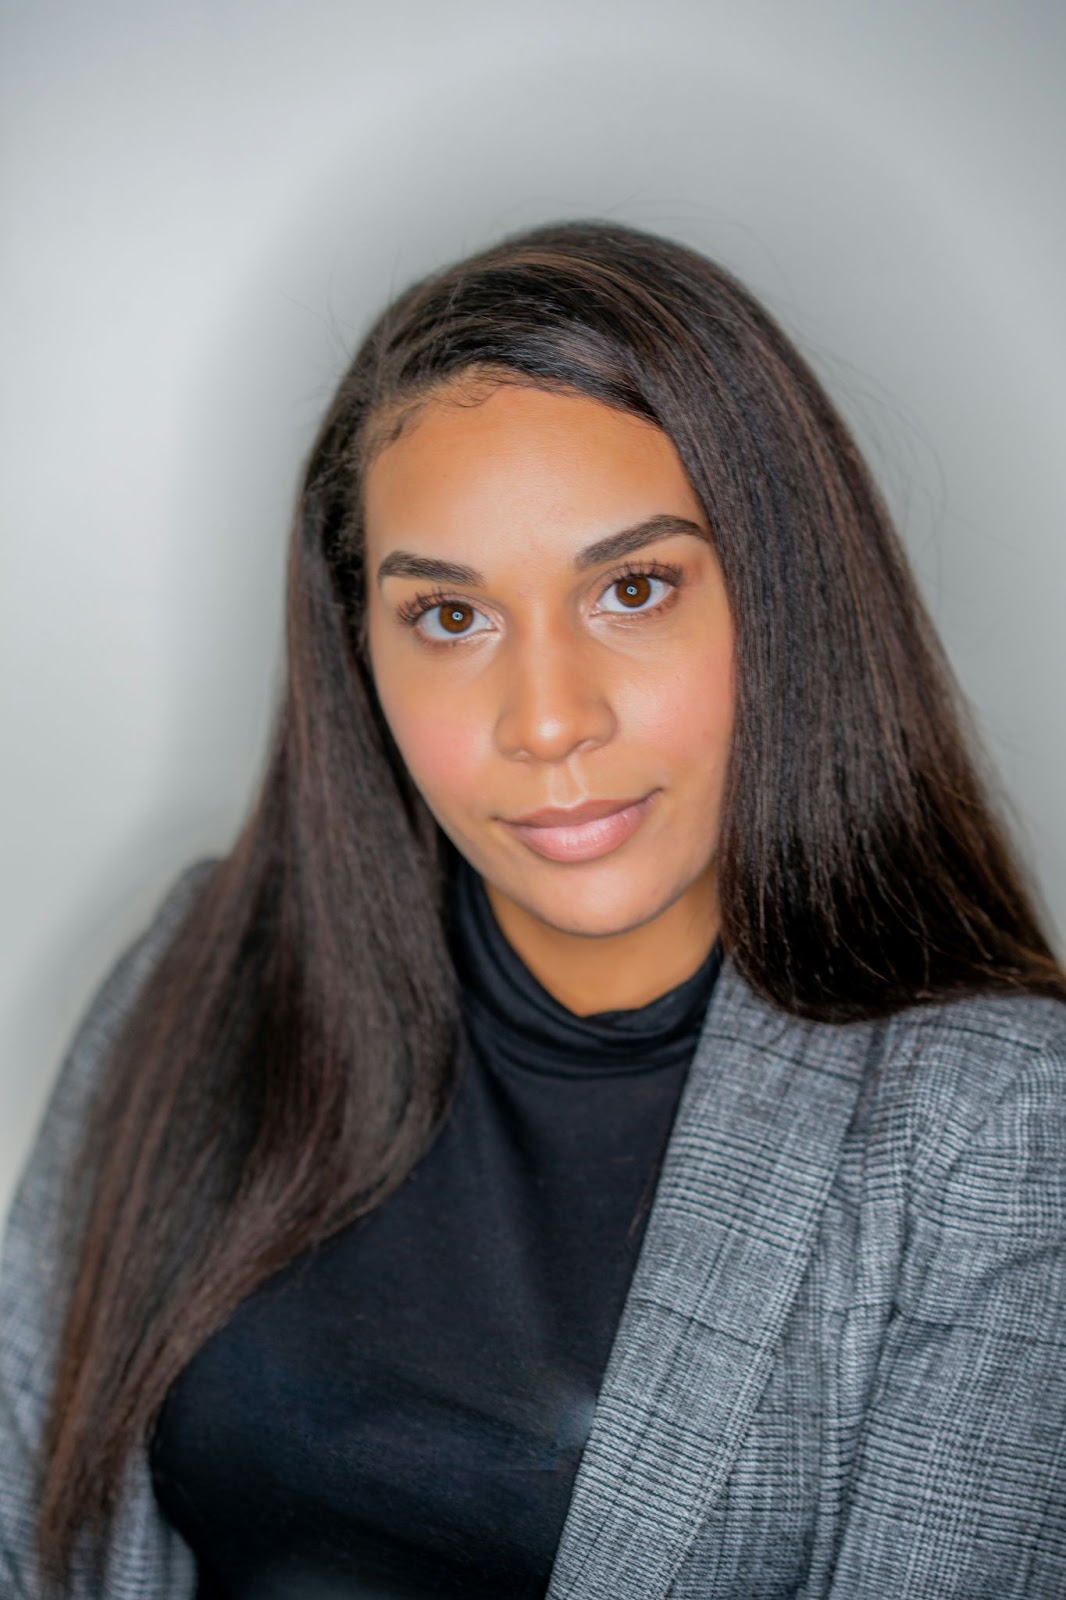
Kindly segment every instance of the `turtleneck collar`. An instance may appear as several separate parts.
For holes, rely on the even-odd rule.
[[[691,1057],[722,960],[719,939],[696,972],[671,990],[640,1007],[578,1016],[543,987],[502,933],[481,877],[458,851],[450,847],[452,891],[450,901],[449,940],[462,991],[464,1016],[474,1040],[490,1045],[492,1059],[507,1066],[565,1076],[643,1072],[677,1065]]]

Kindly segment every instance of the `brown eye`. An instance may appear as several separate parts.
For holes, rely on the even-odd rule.
[[[628,611],[632,616],[658,615],[670,599],[672,592],[678,590],[684,581],[684,574],[681,568],[671,564],[655,563],[647,568],[627,569],[610,581],[601,599],[601,605],[607,614],[617,616]],[[612,602],[603,606],[604,601]]]
[[[475,637],[480,633],[493,631],[491,627],[479,628],[472,624],[481,613],[470,603],[436,593],[421,594],[397,607],[397,619],[413,630],[429,645],[446,645]]]
[[[450,602],[440,607],[440,621],[442,626],[447,632],[460,635],[464,632],[473,612],[473,608],[466,605]]]
[[[643,606],[648,600],[650,593],[650,581],[647,575],[640,574],[625,577],[616,581],[615,587],[626,606]]]

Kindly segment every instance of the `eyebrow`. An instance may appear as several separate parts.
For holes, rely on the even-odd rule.
[[[694,535],[709,545],[711,537],[704,528],[690,519],[670,514],[660,514],[606,536],[583,548],[574,556],[573,569],[579,572],[619,559],[661,539],[680,534]],[[484,576],[472,567],[397,549],[384,556],[377,570],[377,582],[379,586],[386,577],[395,576],[434,580],[439,582],[483,586]]]

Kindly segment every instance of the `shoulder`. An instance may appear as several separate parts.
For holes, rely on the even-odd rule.
[[[975,1068],[981,1080],[997,1081],[1013,1072],[1016,1065],[1046,1052],[1059,1053],[1066,1047],[1066,1002],[1027,993],[977,995],[907,1008],[888,1019],[886,1040],[898,1051],[917,1050],[930,1062],[965,1058]]]
[[[61,1183],[80,1136],[111,1046],[144,983],[217,863],[216,858],[202,858],[185,867],[168,885],[146,925],[116,957],[84,1011],[64,1055],[42,1119],[16,1188],[9,1216],[9,1229],[23,1227],[36,1232],[55,1220]]]
[[[216,858],[202,858],[182,869],[165,890],[146,925],[118,955],[90,1001],[80,1021],[63,1062],[57,1084],[57,1092],[90,1074],[94,1063],[103,1056],[121,1026],[148,975],[166,949],[184,917],[218,864]]]
[[[1066,1002],[1027,994],[977,996],[910,1008],[889,1019],[882,1032],[878,1064],[888,1098],[901,1102],[917,1125],[915,1131],[934,1130],[941,1158],[948,1163],[960,1154],[998,1110],[1061,1117],[1066,1111]]]
[[[942,1161],[951,1161],[999,1105],[1014,1103],[1059,1113],[1066,1104],[1066,1002],[1027,993],[991,992],[908,1006],[889,1015],[838,1023],[800,1017],[779,1008],[757,993],[727,956],[709,1011],[708,1032],[718,1046],[783,1060],[808,1069],[814,1078],[830,1077],[857,1085],[854,1135],[921,1145],[928,1157],[934,1148]]]
[[[89,1003],[72,1044],[72,1054],[81,1045],[109,1042],[148,974],[169,943],[183,918],[218,864],[217,858],[201,858],[181,870],[164,891],[147,923],[119,955]]]
[[[120,952],[86,1009],[66,1053],[6,1219],[0,1253],[0,1551],[0,1593],[44,1593],[35,1575],[34,1531],[39,1509],[41,1462],[40,1445],[49,1409],[65,1305],[76,1260],[72,1237],[65,1225],[71,1210],[68,1180],[110,1045],[151,970],[215,866],[213,858],[188,865],[168,886],[139,935]],[[191,1557],[161,1518],[154,1516],[149,1481],[138,1463],[121,1530],[109,1547],[109,1556],[118,1555],[118,1569],[172,1575],[167,1593],[192,1595]],[[103,1593],[95,1579],[75,1577],[68,1593],[89,1596]],[[134,1576],[128,1589],[120,1576],[106,1593],[142,1593]]]
[[[1047,1319],[1054,1319],[1054,1303],[1066,1304],[1066,1003],[1034,996],[980,996],[909,1010],[893,1018],[884,1028],[875,1111],[882,1140],[896,1144],[905,1161],[911,1259],[927,1289],[935,1279],[944,1298],[937,1315],[959,1314],[959,1306],[949,1303],[963,1279],[1011,1282],[1010,1310],[1044,1304]]]

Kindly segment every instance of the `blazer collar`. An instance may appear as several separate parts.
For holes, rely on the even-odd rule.
[[[715,987],[669,1137],[644,1240],[606,1368],[545,1600],[662,1600],[696,1531],[725,1485],[770,1372],[774,1349],[802,1280],[863,1078],[877,1024],[822,1025],[791,1017],[755,995],[727,956]]]

